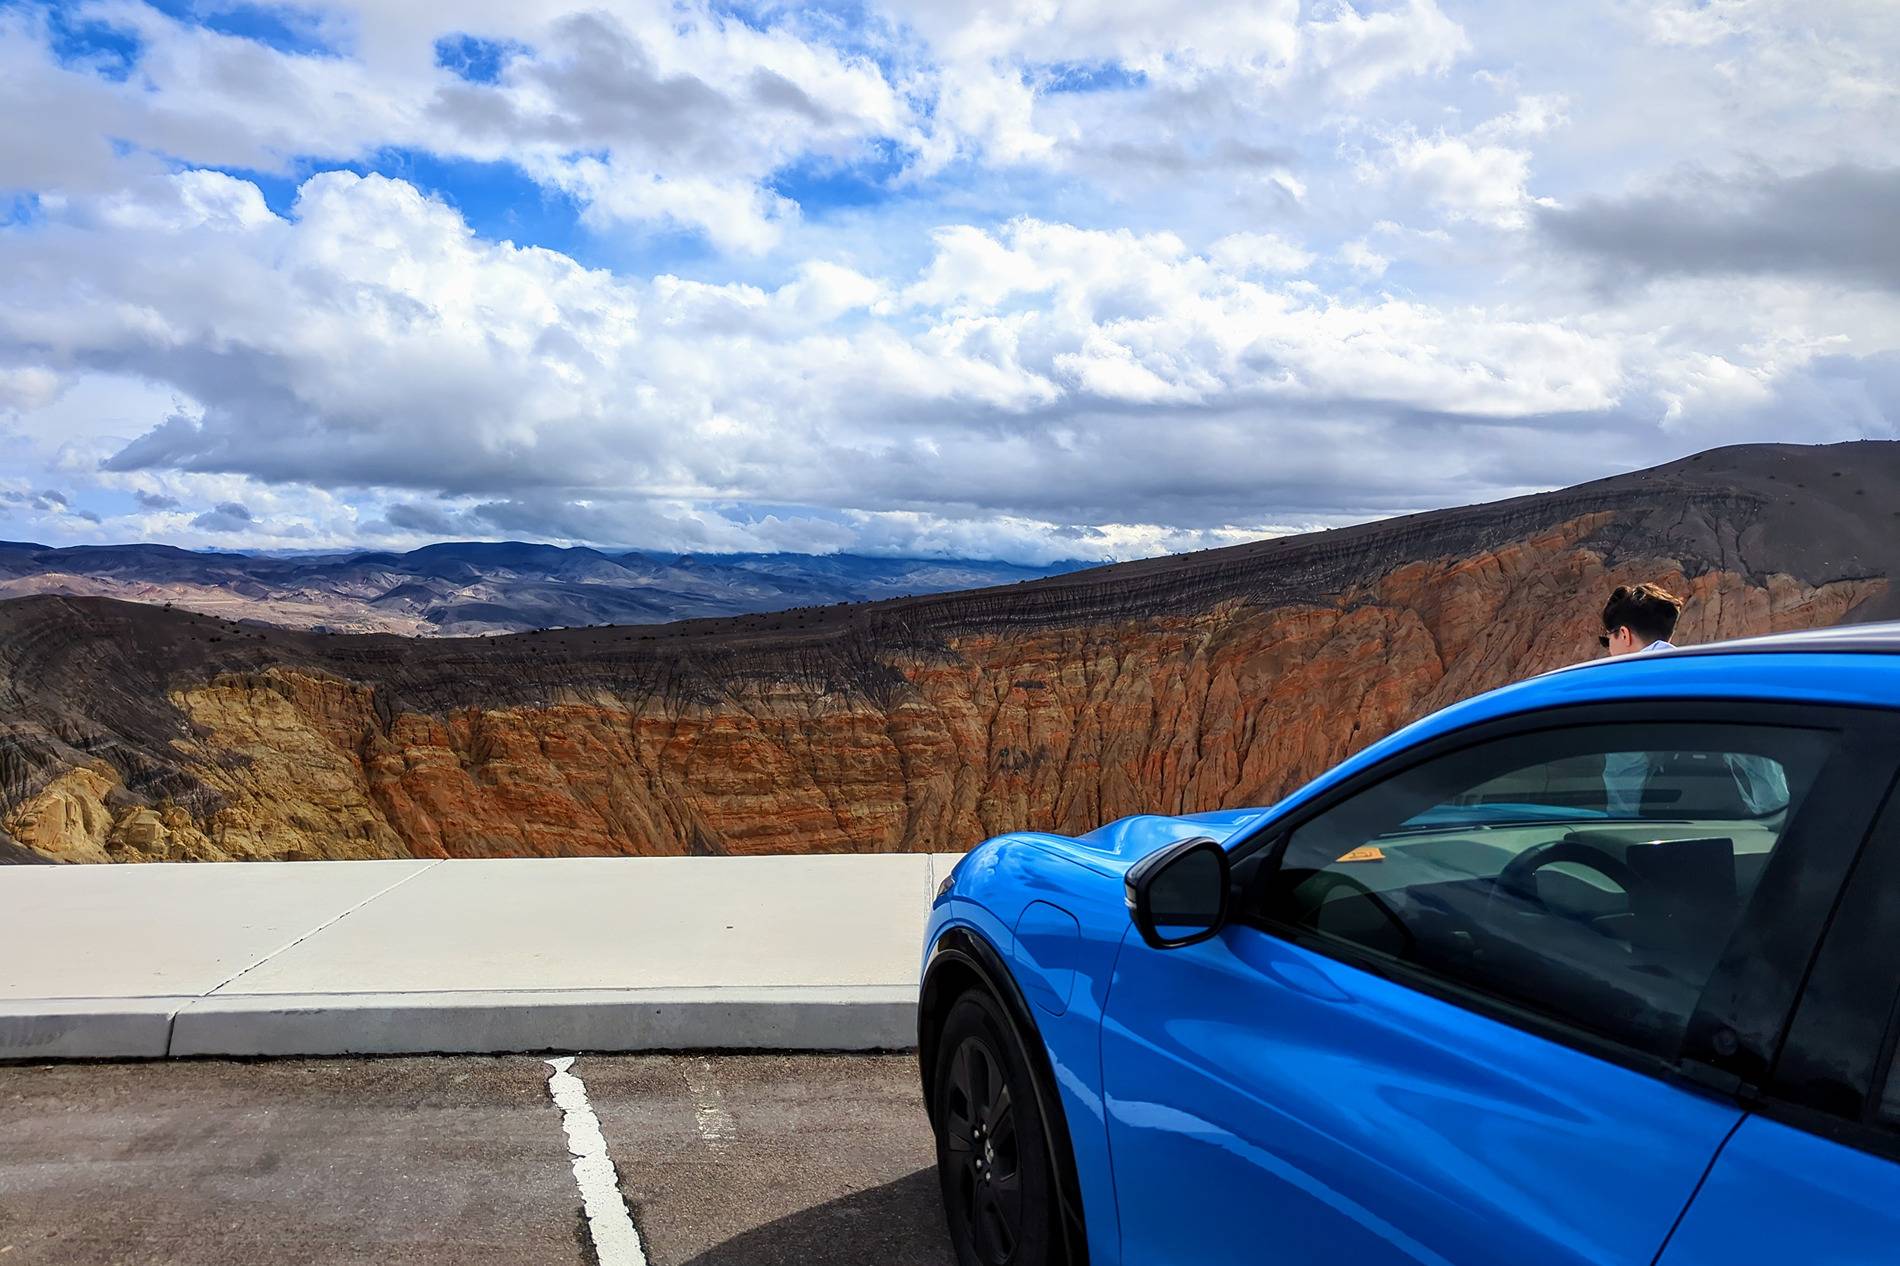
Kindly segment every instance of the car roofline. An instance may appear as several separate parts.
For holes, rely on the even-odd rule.
[[[1627,655],[1590,659],[1552,669],[1537,676],[1546,677],[1562,673],[1624,665],[1654,656],[1668,658],[1769,654],[1845,654],[1900,655],[1900,621],[1876,624],[1839,626],[1757,636],[1686,646],[1677,646],[1636,656]]]

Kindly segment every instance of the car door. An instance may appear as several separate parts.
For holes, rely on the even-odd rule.
[[[1734,1095],[1764,1078],[1828,910],[1871,818],[1873,777],[1857,714],[1813,708],[1653,704],[1566,708],[1481,726],[1404,752],[1265,827],[1234,850],[1239,912],[1215,938],[1172,950],[1125,941],[1107,1000],[1102,1043],[1105,1108],[1125,1261],[1148,1263],[1651,1263],[1741,1112]],[[1787,802],[1765,814],[1745,804],[1733,758],[1786,779]],[[1609,804],[1641,804],[1637,814],[1613,818]]]
[[[1900,797],[1890,792],[1878,824],[1851,876],[1799,1003],[1783,1052],[1753,1111],[1727,1142],[1660,1258],[1660,1266],[1727,1266],[1750,1261],[1798,1261],[1807,1266],[1853,1266],[1900,1261],[1900,1031]]]

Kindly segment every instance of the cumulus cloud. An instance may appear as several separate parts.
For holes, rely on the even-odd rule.
[[[1432,0],[1305,5],[1283,0],[1236,9],[1174,0],[1003,7],[974,16],[956,7],[897,0],[888,7],[919,40],[926,66],[910,83],[923,104],[910,174],[937,174],[962,161],[1009,170],[1036,169],[1072,173],[1124,197],[1206,200],[1284,215],[1298,212],[1306,196],[1307,135],[1317,132],[1333,145],[1344,113],[1391,86],[1444,73],[1468,46],[1465,31]]]
[[[1513,134],[1495,120],[1467,137],[1438,131],[1425,136],[1409,131],[1388,138],[1383,152],[1361,164],[1362,178],[1391,183],[1407,197],[1420,201],[1456,220],[1468,220],[1500,228],[1523,227],[1534,200],[1528,189],[1532,152],[1504,140]]]
[[[1228,235],[1214,242],[1208,253],[1211,261],[1228,272],[1242,275],[1255,271],[1268,274],[1297,274],[1309,267],[1315,259],[1312,253],[1272,233],[1242,232]]]
[[[83,9],[132,50],[88,55],[53,9],[0,6],[0,108],[36,124],[0,135],[0,471],[16,521],[52,537],[323,545],[505,535],[678,549],[845,548],[1049,558],[1151,552],[1553,486],[1735,436],[1829,437],[1890,432],[1900,304],[1891,234],[1900,159],[1900,29],[1853,5],[1771,3],[1554,9],[1533,28],[1484,3],[1447,13],[1431,0],[1271,1],[1243,12],[1174,0],[967,9],[895,0],[853,11],[643,1],[464,8],[313,0],[287,40],[243,38],[133,0]]]
[[[393,146],[483,162],[509,162],[551,189],[576,197],[598,222],[655,221],[702,231],[724,247],[756,251],[770,245],[793,208],[764,187],[775,169],[805,154],[846,154],[878,138],[903,138],[910,127],[907,108],[873,61],[690,6],[635,5],[567,13],[535,6],[485,14],[483,35],[505,39],[515,54],[499,62],[492,80],[469,79],[467,61],[436,65],[435,32],[394,6],[328,5],[329,27],[351,33],[358,57],[326,49],[285,49],[213,30],[136,2],[98,6],[89,17],[139,43],[135,70],[120,82],[59,62],[50,17],[31,8],[0,12],[0,104],[14,118],[39,118],[44,126],[10,130],[0,145],[0,188],[88,192],[110,187],[128,147],[148,171],[163,157],[191,164],[286,171],[303,155],[334,161],[366,160]]]
[[[0,512],[12,517],[10,508],[16,508],[24,512],[35,512],[43,523],[69,526],[75,522],[98,524],[102,522],[101,516],[96,512],[78,505],[63,491],[56,489],[43,489],[36,492],[16,487],[0,488]]]
[[[62,492],[50,489],[37,492],[18,489],[8,489],[0,493],[0,497],[12,504],[55,515],[69,512],[71,505],[70,499]]]
[[[1388,258],[1371,248],[1363,238],[1343,243],[1340,249],[1340,258],[1354,274],[1367,279],[1376,279],[1384,274],[1390,263]]]
[[[396,180],[331,173],[306,183],[292,219],[249,225],[207,212],[198,221],[60,225],[0,246],[11,295],[0,329],[3,344],[165,382],[194,402],[123,446],[105,464],[110,471],[169,469],[464,494],[517,493],[528,486],[887,507],[915,495],[913,471],[930,470],[935,497],[1011,509],[994,466],[1031,464],[1060,490],[1106,456],[1088,441],[1057,442],[1050,427],[1086,414],[1163,407],[1223,413],[1228,424],[1271,435],[1279,418],[1322,404],[1378,412],[1385,402],[1475,419],[1604,408],[1617,399],[1617,348],[1565,325],[1403,302],[1321,303],[1278,285],[1266,268],[1299,265],[1306,255],[1273,239],[1224,240],[1203,255],[1171,235],[1094,231],[1024,219],[993,232],[965,226],[941,232],[934,257],[915,279],[872,279],[840,266],[810,266],[777,290],[660,278],[638,285],[554,254],[477,240],[454,211]],[[77,282],[115,302],[68,309],[52,319],[33,299]],[[214,280],[195,261],[215,246],[225,267]],[[1041,492],[1045,510],[1075,508],[1058,493]]]
[[[225,533],[244,531],[255,523],[255,518],[249,509],[240,502],[221,502],[211,509],[192,518],[192,526],[212,532]]]
[[[1445,72],[1470,45],[1464,29],[1429,0],[1410,0],[1394,8],[1362,13],[1349,4],[1336,5],[1327,17],[1308,26],[1315,64],[1329,74],[1340,92],[1359,97],[1397,76]]]
[[[58,393],[61,383],[59,376],[46,368],[37,366],[0,367],[0,409],[30,409],[49,403]]]

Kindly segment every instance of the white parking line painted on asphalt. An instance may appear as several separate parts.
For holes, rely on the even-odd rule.
[[[544,1061],[554,1070],[548,1081],[549,1094],[561,1109],[574,1175],[581,1194],[589,1233],[600,1266],[646,1266],[647,1260],[642,1243],[617,1184],[616,1173],[598,1120],[587,1097],[584,1083],[569,1071],[576,1059],[571,1056]]]
[[[712,1078],[713,1068],[710,1059],[701,1059],[684,1067],[684,1076],[694,1100],[696,1127],[701,1138],[716,1152],[724,1152],[734,1134],[734,1121],[724,1105],[722,1094]]]

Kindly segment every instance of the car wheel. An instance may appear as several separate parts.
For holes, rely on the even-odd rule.
[[[996,1002],[987,993],[973,990],[962,995],[948,1012],[939,1040],[934,1091],[939,1176],[949,1228],[960,1266],[1042,1266],[1053,1261],[1058,1211],[1042,1122],[1027,1061]]]

